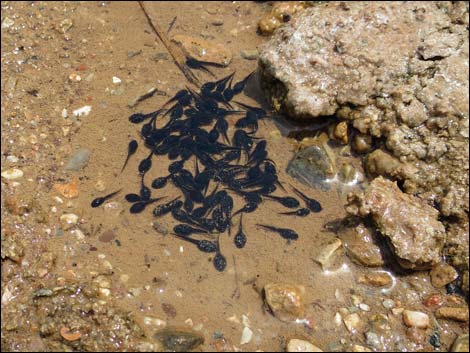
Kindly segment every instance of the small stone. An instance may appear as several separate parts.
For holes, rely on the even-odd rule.
[[[78,197],[79,192],[78,191],[79,180],[78,178],[74,178],[70,183],[62,184],[54,184],[53,188],[57,191],[63,196],[70,199]]]
[[[184,50],[197,60],[206,61],[216,63],[224,66],[228,66],[232,60],[232,54],[226,45],[221,44],[208,41],[204,39],[185,35],[175,35],[172,39],[172,41],[182,46]]]
[[[352,148],[358,153],[365,153],[369,151],[372,147],[372,138],[370,135],[360,134],[356,134],[353,139],[352,142]]]
[[[110,215],[113,216],[118,216],[122,213],[124,212],[124,208],[123,204],[117,201],[110,201],[112,202],[107,202],[103,207],[105,212]]]
[[[217,26],[221,26],[225,23],[224,22],[222,18],[217,18],[219,19],[214,19],[211,23],[212,25]]]
[[[341,246],[342,245],[342,241],[340,239],[336,238],[333,242],[327,245],[321,250],[320,254],[315,257],[315,261],[319,263],[322,267],[324,269],[326,268],[328,264],[332,261],[333,255]]]
[[[165,52],[161,52],[160,53],[156,53],[150,58],[156,62],[158,62],[164,60],[168,60],[169,58],[169,54]]]
[[[334,138],[338,141],[343,144],[347,144],[348,142],[348,125],[346,121],[341,121],[343,122],[340,122],[334,127],[333,132],[333,138]]]
[[[430,270],[431,281],[434,287],[441,288],[454,281],[458,276],[458,274],[454,267],[444,263],[440,263],[432,268],[431,272]]]
[[[130,58],[134,57],[141,54],[142,52],[142,50],[138,50],[136,51],[128,51],[127,53],[127,57]]]
[[[391,277],[388,273],[384,272],[373,272],[375,273],[371,273],[365,274],[359,278],[359,283],[367,284],[373,286],[379,287],[388,285],[392,282],[392,278]]]
[[[430,323],[428,315],[424,313],[416,311],[404,310],[403,313],[403,319],[405,324],[409,327],[425,328],[429,327],[429,323]]]
[[[280,283],[270,283],[264,287],[264,291],[266,302],[274,315],[276,317],[282,321],[292,321],[303,317],[304,313],[303,294],[305,290],[303,286]]]
[[[68,114],[67,109],[64,108],[61,113],[62,118],[64,118],[64,119],[68,117]]]
[[[108,242],[110,242],[116,238],[116,235],[112,230],[108,230],[104,232],[98,237],[99,241],[107,243]]]
[[[65,167],[65,170],[70,171],[77,171],[82,169],[88,164],[91,153],[91,151],[85,148],[80,148],[70,159]]]
[[[154,317],[146,316],[145,316],[143,320],[145,325],[149,325],[154,326],[160,328],[165,328],[167,324],[168,323],[164,320],[159,319]]]
[[[71,73],[68,78],[70,81],[75,82],[80,82],[82,80],[81,76],[76,73]]]
[[[367,312],[370,311],[370,306],[364,303],[362,303],[357,306],[362,310]]]
[[[14,21],[11,19],[7,17],[6,16],[2,22],[1,27],[3,29],[7,29],[14,25]]]
[[[61,32],[65,34],[67,32],[72,28],[73,24],[72,20],[68,19],[64,19],[59,25],[60,31]]]
[[[353,333],[357,331],[358,330],[361,323],[361,321],[360,316],[356,313],[346,315],[343,319],[343,321],[345,325],[349,332]]]
[[[344,244],[344,248],[346,249],[346,254],[354,261],[362,265],[370,267],[375,267],[383,265],[383,261],[380,249],[374,242],[374,234],[366,227],[362,223],[356,227],[349,227],[342,230],[340,236]]]
[[[169,318],[175,318],[177,315],[177,311],[175,307],[171,304],[167,303],[162,303],[161,305],[162,309]]]
[[[246,344],[250,342],[252,338],[253,334],[252,330],[248,327],[245,326],[242,332],[242,334],[240,342],[241,346],[242,344]]]
[[[78,215],[71,213],[67,213],[69,214],[64,214],[60,216],[60,220],[63,224],[65,226],[64,228],[65,230],[70,229],[73,225],[77,224],[79,219]]]
[[[167,227],[163,225],[159,222],[157,221],[153,221],[152,223],[152,227],[159,233],[163,235],[167,235],[168,233],[169,232]]]
[[[167,328],[154,334],[154,338],[159,341],[162,345],[165,351],[181,352],[187,352],[193,350],[199,346],[204,343],[204,337],[192,331],[186,329],[174,328]]]
[[[379,350],[381,350],[382,346],[381,341],[379,335],[374,332],[369,331],[365,333],[366,338],[366,342],[368,345],[373,347]]]
[[[92,107],[90,106],[84,106],[82,107],[77,109],[73,111],[73,116],[78,117],[84,116],[88,116],[91,111]]]
[[[254,50],[242,50],[240,53],[240,54],[243,59],[250,60],[257,60],[259,56],[259,53],[257,49],[252,49]]]
[[[437,310],[435,314],[437,318],[444,319],[448,319],[456,321],[464,322],[468,322],[469,320],[469,314],[468,307],[442,307],[438,309]]]
[[[428,308],[439,307],[443,305],[444,301],[444,297],[440,294],[433,294],[429,296],[423,301],[423,305]]]
[[[386,309],[392,309],[394,307],[395,303],[394,301],[390,299],[387,299],[383,301],[382,304]]]
[[[4,170],[6,171],[1,172],[1,176],[6,179],[9,180],[14,180],[23,177],[24,174],[22,170],[15,168],[11,168],[13,169]]]
[[[112,79],[113,84],[118,85],[120,85],[122,81],[121,79],[115,76],[113,76]]]
[[[287,352],[324,352],[320,348],[307,341],[299,339],[290,339],[287,345]]]
[[[463,334],[459,336],[454,342],[451,349],[451,352],[469,352],[469,334]]]
[[[11,163],[17,163],[19,160],[19,158],[13,155],[10,155],[6,157],[6,160]]]

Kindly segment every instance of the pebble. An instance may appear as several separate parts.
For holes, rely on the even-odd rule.
[[[54,183],[53,188],[60,193],[63,197],[71,199],[74,198],[78,197],[79,192],[78,191],[79,180],[78,178],[74,178],[70,183],[62,184],[55,184]]]
[[[172,39],[172,41],[180,45],[193,57],[198,60],[211,62],[219,64],[224,66],[228,66],[232,60],[232,54],[226,45],[221,44],[210,41],[200,38],[184,35],[175,35]]]
[[[59,25],[60,31],[61,32],[65,34],[67,32],[72,28],[73,24],[72,20],[68,19],[63,19],[65,20],[61,21]]]
[[[287,352],[324,352],[320,348],[307,341],[299,339],[290,339],[287,345]]]
[[[24,174],[22,170],[15,168],[11,168],[13,169],[8,169],[2,172],[1,171],[1,176],[6,179],[9,180],[14,180],[23,177]]]
[[[337,124],[334,128],[332,133],[332,137],[338,141],[343,144],[347,144],[348,142],[348,125],[346,121],[342,121]]]
[[[458,276],[458,274],[454,267],[444,263],[440,263],[432,268],[430,272],[431,280],[433,286],[437,288],[441,288],[454,281]]]
[[[374,235],[371,230],[362,224],[361,224],[356,227],[350,227],[342,229],[340,235],[345,247],[347,255],[354,261],[362,265],[369,267],[375,267],[382,266],[384,262],[383,261],[380,249],[374,242]]]
[[[362,303],[358,305],[360,309],[367,312],[370,311],[370,306],[364,303]]]
[[[19,160],[19,158],[13,155],[10,155],[6,157],[6,160],[11,163],[17,163]]]
[[[64,108],[61,113],[62,118],[66,119],[68,117],[68,113],[67,109]]]
[[[82,80],[81,76],[76,73],[71,73],[68,78],[70,81],[75,82],[80,82]]]
[[[361,345],[354,344],[352,348],[352,352],[372,352],[372,350],[368,348]]]
[[[353,333],[356,332],[359,327],[361,323],[361,321],[360,316],[356,313],[346,315],[343,319],[343,321],[345,325],[349,332]]]
[[[91,111],[92,107],[90,106],[84,106],[82,107],[77,109],[73,111],[73,116],[78,117],[84,116],[88,116]]]
[[[468,307],[442,307],[438,309],[437,310],[435,314],[437,318],[444,319],[448,319],[456,321],[464,322],[468,322],[469,320],[469,314]]]
[[[384,272],[373,272],[375,273],[370,273],[362,275],[359,279],[359,283],[367,284],[373,286],[380,287],[389,285],[392,281],[391,277],[388,273]]]
[[[378,334],[374,332],[369,331],[365,333],[366,338],[366,342],[368,345],[373,347],[379,350],[382,350],[382,346],[380,338]]]
[[[430,322],[429,317],[428,315],[422,312],[408,310],[404,310],[403,313],[403,319],[405,324],[409,327],[425,328],[429,327]]]
[[[302,296],[305,290],[303,286],[287,284],[285,283],[270,283],[265,286],[264,290],[266,302],[274,315],[276,317],[282,321],[292,321],[303,317],[304,313],[304,305]]]
[[[80,148],[70,159],[67,164],[65,168],[65,170],[72,171],[76,171],[80,170],[86,166],[88,164],[91,153],[91,151],[85,148]]]
[[[394,307],[395,303],[394,301],[390,299],[387,299],[383,301],[382,304],[386,309],[392,309]]]
[[[7,17],[6,16],[2,22],[1,27],[3,29],[7,29],[14,25],[14,20],[11,19]]]
[[[168,232],[168,228],[157,221],[153,221],[152,223],[152,227],[159,233],[163,235],[167,235],[169,231]]]
[[[113,76],[112,79],[113,84],[118,85],[120,85],[122,81],[121,79],[115,76]]]
[[[224,23],[223,19],[219,18],[220,19],[216,19],[211,22],[212,25],[217,26],[222,26]]]
[[[316,256],[314,260],[319,263],[322,267],[323,271],[326,268],[331,261],[333,257],[333,254],[341,247],[342,243],[341,239],[336,238],[333,242],[327,245],[321,250],[320,254]]]
[[[451,349],[452,352],[469,352],[469,334],[463,334],[459,336],[454,342]]]
[[[252,330],[249,327],[245,326],[242,332],[242,334],[240,342],[241,346],[242,344],[246,344],[248,343],[252,340],[253,334]]]
[[[159,319],[154,317],[146,316],[145,316],[143,320],[145,325],[149,325],[154,326],[160,328],[164,328],[167,326],[167,322],[164,320]]]
[[[243,59],[250,60],[257,60],[259,56],[259,53],[257,49],[252,49],[254,50],[242,50],[240,53],[240,54]]]
[[[139,50],[135,51],[128,51],[127,53],[127,57],[130,58],[134,57],[142,53],[142,50]]]
[[[162,345],[165,351],[181,352],[187,352],[193,350],[199,346],[204,343],[204,337],[199,334],[192,331],[186,329],[174,328],[166,328],[154,334],[154,338],[159,341]]]
[[[75,214],[71,213],[67,213],[60,216],[60,221],[67,227],[63,229],[68,229],[73,225],[77,224],[79,219],[79,216]]]
[[[103,208],[106,213],[112,216],[118,216],[122,213],[124,212],[124,208],[123,204],[117,201],[106,202]]]

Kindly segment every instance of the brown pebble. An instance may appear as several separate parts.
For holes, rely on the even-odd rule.
[[[99,236],[99,240],[102,242],[110,242],[116,238],[116,234],[111,230],[108,230],[103,233],[103,234]]]
[[[469,314],[468,307],[440,307],[436,312],[436,318],[455,320],[453,321],[468,322],[469,320]]]
[[[70,183],[62,184],[54,184],[53,188],[57,191],[63,196],[70,199],[78,197],[79,191],[78,193],[79,180],[78,178],[74,178]]]
[[[440,263],[432,268],[431,272],[430,270],[431,281],[434,287],[439,288],[443,287],[449,283],[453,282],[458,276],[458,274],[454,267],[444,263]]]
[[[380,286],[385,286],[390,284],[392,279],[390,275],[386,273],[367,273],[369,274],[365,274],[359,279],[359,283],[367,284],[373,286],[382,287]]]
[[[442,295],[440,294],[433,294],[429,296],[423,301],[423,305],[429,308],[438,307],[442,306],[443,302],[444,304],[444,299]]]
[[[81,335],[82,334],[78,332],[74,333],[70,333],[69,329],[65,327],[63,327],[60,329],[60,333],[62,337],[68,341],[74,341],[80,339]]]
[[[176,317],[177,313],[176,309],[172,304],[166,303],[162,303],[161,305],[162,309],[168,317],[168,318],[172,318]]]

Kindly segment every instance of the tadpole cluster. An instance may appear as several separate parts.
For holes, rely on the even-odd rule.
[[[228,263],[221,251],[219,237],[225,233],[232,234],[233,218],[239,216],[238,229],[233,237],[234,246],[242,249],[248,241],[242,225],[243,215],[255,212],[265,200],[276,202],[291,210],[280,214],[304,217],[313,212],[321,211],[320,203],[291,186],[293,190],[305,203],[305,207],[301,207],[299,200],[293,197],[272,195],[278,190],[287,191],[278,178],[275,162],[267,156],[267,141],[256,135],[260,121],[268,117],[267,111],[234,100],[244,89],[252,74],[233,84],[234,73],[221,79],[205,83],[196,91],[188,87],[179,91],[159,109],[149,113],[137,113],[130,116],[129,121],[134,124],[143,124],[140,129],[140,137],[149,154],[137,165],[140,178],[140,192],[125,194],[125,199],[131,204],[130,213],[140,213],[149,205],[161,201],[164,197],[153,198],[151,189],[162,189],[171,182],[181,193],[172,200],[158,204],[153,211],[155,218],[170,214],[178,222],[173,229],[173,235],[177,238],[193,244],[202,252],[214,254],[213,265],[219,271],[223,271]],[[164,156],[171,161],[166,175],[160,176],[152,181],[149,188],[145,183],[145,176],[158,158]],[[260,228],[277,233],[288,241],[296,240],[298,235],[294,230],[260,224]],[[136,152],[139,143],[133,139],[128,145],[128,154],[121,172],[125,167],[130,156]],[[92,207],[97,207],[118,192],[93,200]],[[234,195],[244,200],[244,206],[234,210]],[[229,135],[229,122],[235,126],[234,132]]]

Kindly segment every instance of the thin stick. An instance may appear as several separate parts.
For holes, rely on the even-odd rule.
[[[186,56],[179,47],[172,43],[161,28],[157,24],[152,22],[152,20],[149,15],[144,6],[143,1],[138,1],[139,4],[147,19],[150,26],[157,36],[161,41],[168,51],[172,57],[175,63],[185,76],[188,80],[188,81],[197,86],[199,86],[199,81],[186,65]]]
[[[168,29],[166,34],[168,35],[171,30],[173,27],[177,19],[177,16],[175,16],[172,21],[171,21]]]

